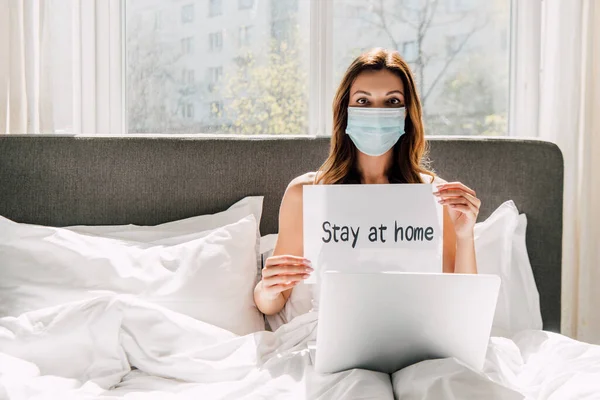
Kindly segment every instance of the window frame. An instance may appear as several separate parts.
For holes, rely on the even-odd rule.
[[[246,0],[238,0],[238,10],[251,10],[255,7],[256,1],[257,0],[250,0],[250,5],[248,6],[245,5],[245,1],[248,1]]]
[[[195,19],[195,4],[193,3],[187,3],[189,4],[182,5],[181,8],[181,23],[184,24],[193,23]]]
[[[544,0],[521,1],[517,0],[511,0],[511,23],[509,31],[510,38],[509,43],[510,62],[509,75],[508,136],[530,137],[539,135],[540,75],[542,70],[541,59],[541,34],[543,7]]]
[[[253,25],[245,24],[244,25],[240,25],[238,28],[238,47],[244,47],[251,46],[251,40],[252,34],[251,36]]]
[[[187,36],[180,39],[182,55],[188,55],[193,54],[194,42],[194,36]]]
[[[409,63],[414,62],[417,56],[416,51],[417,44],[416,40],[407,40],[402,42],[402,53],[403,51],[402,57]],[[409,48],[411,57],[407,57],[409,56],[405,53],[408,53],[407,48]]]
[[[507,136],[534,136],[538,133],[539,97],[539,75],[542,67],[540,54],[541,48],[541,26],[543,7],[543,0],[522,1],[511,0],[510,24],[508,28],[509,62],[508,123]],[[309,123],[308,136],[329,136],[332,130],[333,70],[333,18],[334,10],[332,1],[310,0],[309,80],[308,84],[310,101],[308,105]],[[100,72],[105,75],[110,71],[110,99],[103,99],[110,108],[110,131],[128,134],[128,115],[126,85],[127,57],[125,0],[109,0],[101,4],[100,9],[106,8],[111,18],[97,19],[96,26],[92,25],[90,29],[95,29],[96,35],[110,35],[110,40],[112,57],[107,57],[111,63],[96,62],[100,57],[93,57],[96,64],[96,74]],[[83,64],[89,53],[80,54]],[[219,15],[208,15],[214,17],[223,14],[222,3]],[[88,106],[84,101],[82,108]]]
[[[223,39],[224,35],[222,30],[218,30],[218,31],[209,32],[209,42],[208,51],[211,53],[218,53],[222,51],[223,49]]]
[[[211,18],[217,17],[223,15],[223,0],[208,0],[209,9],[208,10],[208,17]],[[219,6],[217,10],[215,6],[213,9],[213,3],[218,1]]]

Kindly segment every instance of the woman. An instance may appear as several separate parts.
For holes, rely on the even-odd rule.
[[[303,237],[302,226],[303,200],[302,191],[304,185],[327,184],[440,183],[435,193],[440,203],[444,205],[443,271],[450,273],[477,273],[473,229],[481,203],[474,191],[459,182],[448,183],[438,178],[424,167],[426,144],[423,127],[421,106],[412,74],[408,66],[397,52],[383,49],[373,49],[361,55],[350,65],[337,91],[333,105],[333,130],[329,157],[317,173],[309,173],[296,178],[289,184],[282,201],[279,218],[279,235],[272,257],[268,258],[262,273],[262,279],[255,288],[254,296],[257,307],[266,315],[276,314],[284,307],[295,286],[313,272],[310,260],[303,258]]]

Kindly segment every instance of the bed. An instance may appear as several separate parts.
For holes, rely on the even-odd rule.
[[[563,162],[559,148],[548,142],[522,139],[430,137],[430,155],[433,169],[446,180],[458,180],[475,189],[483,202],[479,218],[485,219],[503,202],[511,198],[528,220],[526,244],[538,291],[544,330],[521,333],[513,338],[491,338],[484,372],[472,371],[455,359],[432,360],[414,365],[391,376],[358,369],[323,377],[313,372],[305,340],[316,324],[316,317],[308,314],[275,331],[238,335],[180,319],[159,308],[143,309],[136,299],[124,298],[106,303],[88,302],[84,313],[108,315],[113,308],[119,311],[116,345],[126,354],[126,374],[87,381],[62,375],[51,361],[70,362],[60,355],[60,347],[42,348],[48,363],[42,368],[26,356],[0,351],[0,396],[52,398],[184,398],[237,399],[274,398],[410,398],[429,399],[452,398],[561,398],[593,398],[600,395],[600,348],[560,336],[560,319]],[[98,136],[16,136],[0,136],[0,215],[19,223],[59,227],[78,225],[154,225],[223,210],[245,196],[264,196],[260,229],[262,235],[276,233],[278,207],[287,184],[293,177],[318,168],[328,152],[329,139],[306,137]],[[151,348],[173,346],[156,357],[142,346],[144,342]],[[160,318],[174,322],[159,332],[151,328]],[[122,313],[124,303],[131,314]]]

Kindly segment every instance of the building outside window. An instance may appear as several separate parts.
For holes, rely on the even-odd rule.
[[[190,103],[184,103],[182,107],[182,115],[184,119],[193,119],[194,117],[194,104]]]
[[[223,110],[223,105],[221,101],[215,101],[210,103],[209,108],[210,108],[209,113],[210,114],[212,118],[220,118],[222,114]]]
[[[239,31],[239,41],[238,41],[240,46],[251,46],[252,28],[251,26],[243,25],[244,26],[240,26]]]
[[[491,0],[484,2],[469,0],[384,0],[381,7],[370,6],[380,1],[348,0],[331,0],[332,26],[324,31],[331,35],[330,58],[327,65],[321,65],[322,57],[314,59],[314,47],[320,44],[310,39],[326,33],[312,32],[311,20],[313,7],[321,7],[322,1],[288,0],[206,0],[200,1],[184,0],[176,5],[169,0],[126,0],[126,57],[127,125],[130,133],[157,132],[194,132],[250,134],[330,134],[324,124],[332,119],[328,109],[319,115],[309,111],[314,101],[310,94],[312,79],[321,80],[329,92],[334,92],[342,76],[354,58],[364,50],[374,47],[396,48],[410,65],[422,101],[425,132],[430,135],[505,135],[508,129],[509,75],[512,27],[511,12],[512,0]],[[192,112],[181,111],[181,104],[188,104],[191,92],[181,90],[181,85],[188,89],[194,88],[195,115],[192,120],[178,121]],[[220,117],[217,124],[210,111],[214,105]],[[330,104],[332,100],[323,93],[318,102]],[[223,15],[223,19],[211,20],[209,16]],[[224,46],[227,39],[233,39],[233,46]],[[241,12],[250,6],[253,12]]]
[[[254,8],[254,0],[238,0],[238,9],[242,10]]]
[[[182,72],[182,84],[187,85],[193,85],[195,82],[195,70],[183,69]]]
[[[222,15],[222,0],[209,0],[209,17],[213,17]]]
[[[223,34],[220,30],[219,32],[214,32],[209,34],[209,51],[213,52],[217,52],[222,50],[223,44]]]
[[[181,9],[181,19],[182,23],[190,23],[194,21],[194,4],[186,4],[188,5],[184,5]]]
[[[417,46],[417,42],[415,41],[407,41],[402,43],[402,50],[401,56],[408,62],[412,62],[416,60],[418,56]]]
[[[182,54],[191,54],[193,51],[193,37],[186,37],[181,39],[181,50]]]

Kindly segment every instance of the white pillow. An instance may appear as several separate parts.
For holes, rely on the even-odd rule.
[[[218,213],[198,216],[152,226],[124,225],[92,226],[73,226],[64,228],[79,233],[145,243],[174,244],[183,243],[189,239],[188,235],[192,235],[200,232],[207,231],[236,222],[248,215],[253,214],[258,224],[260,224],[263,200],[263,196],[248,196],[237,202],[224,211]]]
[[[494,274],[500,276],[501,282],[493,323],[492,334],[496,336],[507,334],[510,330],[510,305],[509,288],[511,271],[512,245],[513,238],[518,222],[518,212],[513,202],[509,201],[502,204],[483,222],[476,224],[474,231],[476,256],[479,274]]]
[[[260,253],[264,256],[263,265],[264,267],[264,260],[272,255],[272,253],[275,247],[278,235],[276,234],[270,234],[260,237]]]
[[[518,332],[525,329],[542,329],[542,321],[539,303],[539,293],[536,286],[525,243],[527,219],[524,214],[520,215],[513,201],[507,201],[501,205],[482,223],[476,224],[475,231],[475,246],[479,273],[486,274],[495,274],[501,277],[501,285],[492,330],[492,336],[502,336],[509,337]]]
[[[529,329],[539,330],[543,330],[543,323],[540,305],[540,298],[527,250],[526,243],[527,218],[525,214],[520,214],[518,218],[518,223],[513,237],[512,254],[512,266],[514,273],[514,279],[509,278],[514,283],[510,285],[511,291],[510,295],[511,303],[511,331],[514,333]]]
[[[263,196],[248,196],[235,203],[226,210],[218,213],[196,216],[153,226],[121,225],[87,226],[83,225],[66,227],[65,228],[79,233],[123,240],[133,242],[146,243],[158,245],[174,245],[204,237],[214,229],[238,221],[248,215],[253,214],[257,222],[256,263],[256,272],[259,277],[261,268],[260,245],[260,235],[259,228],[262,214]]]
[[[138,243],[81,234],[67,229],[21,224],[0,217],[0,316],[17,316],[25,312],[109,293],[131,294],[238,334],[244,334],[264,330],[264,319],[254,304],[253,290],[257,281],[256,264],[257,223],[251,214],[234,223],[215,229],[201,238],[169,246]]]
[[[542,329],[542,321],[538,292],[527,252],[525,239],[527,220],[524,214],[520,215],[513,201],[507,201],[501,205],[484,221],[475,225],[475,245],[478,268],[480,274],[494,274],[500,276],[502,281],[491,335],[509,337],[522,330],[531,329]],[[283,310],[278,314],[266,317],[269,327],[274,331],[297,316],[310,311],[312,298],[311,286],[300,284],[294,289]],[[272,253],[276,238],[263,238],[261,242],[261,252],[265,258]]]

